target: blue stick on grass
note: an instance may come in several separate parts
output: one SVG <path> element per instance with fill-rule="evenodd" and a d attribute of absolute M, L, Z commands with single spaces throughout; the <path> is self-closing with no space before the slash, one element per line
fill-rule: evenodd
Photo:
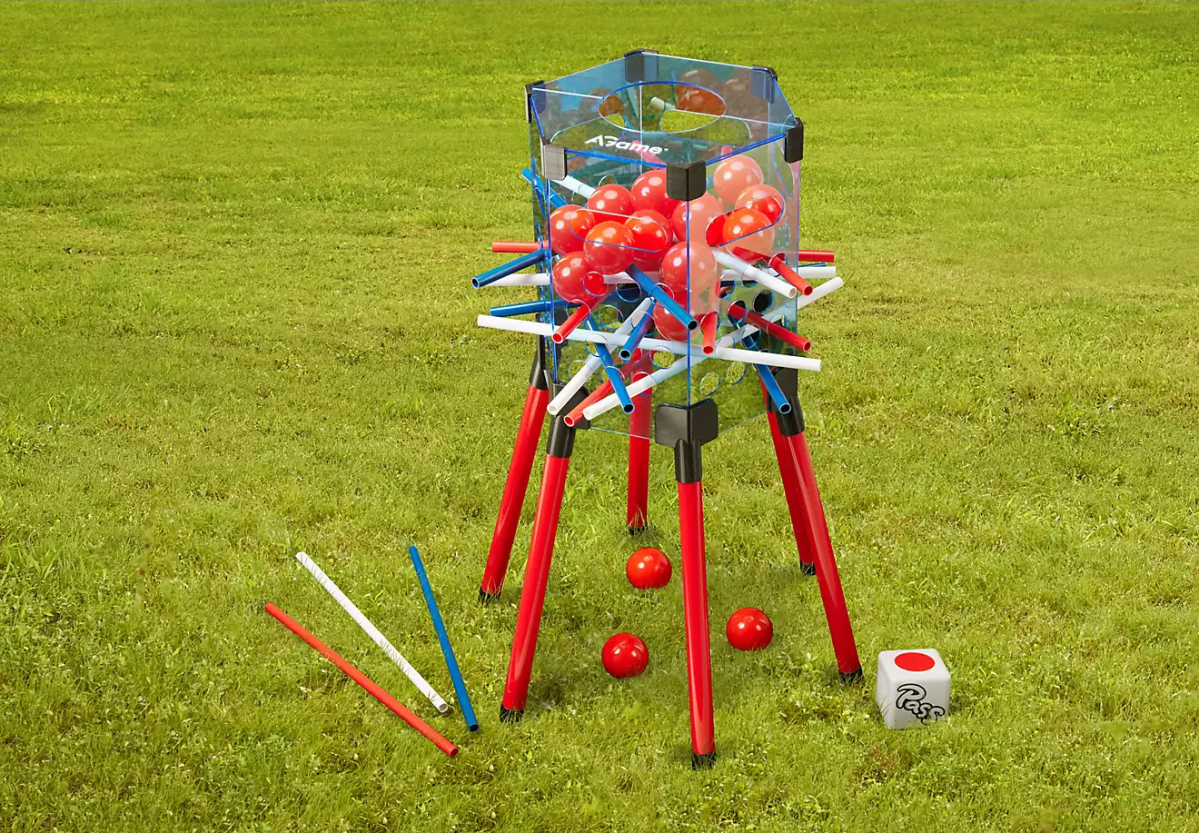
<path fill-rule="evenodd" d="M 464 717 L 469 730 L 473 732 L 478 731 L 479 725 L 468 695 L 443 621 L 441 616 L 419 552 L 415 546 L 410 546 L 409 553 L 423 593 L 459 702 Z"/>

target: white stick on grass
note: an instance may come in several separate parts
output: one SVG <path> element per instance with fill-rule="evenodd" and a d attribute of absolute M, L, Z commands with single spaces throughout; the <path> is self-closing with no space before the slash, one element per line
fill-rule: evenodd
<path fill-rule="evenodd" d="M 559 393 L 549 404 L 547 409 L 550 414 L 555 416 L 569 403 L 572 398 L 602 365 L 602 360 L 597 356 L 590 356 L 579 371 L 572 377 Z M 613 334 L 614 337 L 627 337 L 634 327 L 641 321 L 653 302 L 651 298 L 646 298 L 639 305 L 620 326 Z"/>
<path fill-rule="evenodd" d="M 298 551 L 296 558 L 359 626 L 384 652 L 402 671 L 440 713 L 447 713 L 450 709 L 449 705 L 382 634 L 306 553 Z"/>

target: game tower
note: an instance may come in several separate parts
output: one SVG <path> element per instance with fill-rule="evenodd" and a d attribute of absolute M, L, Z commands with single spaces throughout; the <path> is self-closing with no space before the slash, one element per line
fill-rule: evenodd
<path fill-rule="evenodd" d="M 798 374 L 821 369 L 799 327 L 801 309 L 840 288 L 832 253 L 799 248 L 804 125 L 792 111 L 770 67 L 720 64 L 638 50 L 606 64 L 524 89 L 530 156 L 522 175 L 531 187 L 532 241 L 493 243 L 493 250 L 520 256 L 473 278 L 472 285 L 502 295 L 505 287 L 534 287 L 537 299 L 493 305 L 478 325 L 527 335 L 534 345 L 529 383 L 479 597 L 488 602 L 501 592 L 545 417 L 550 417 L 543 472 L 501 710 L 504 722 L 519 720 L 525 707 L 567 473 L 578 431 L 589 428 L 628 435 L 627 527 L 634 535 L 645 528 L 650 441 L 673 448 L 677 486 L 693 767 L 709 766 L 715 754 L 702 489 L 704 446 L 723 433 L 764 414 L 768 421 L 802 570 L 817 579 L 840 673 L 845 681 L 860 680 L 861 668 L 808 449 L 798 395 Z"/>

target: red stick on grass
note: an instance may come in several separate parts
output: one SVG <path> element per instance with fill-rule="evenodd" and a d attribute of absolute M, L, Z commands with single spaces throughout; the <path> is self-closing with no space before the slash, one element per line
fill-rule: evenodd
<path fill-rule="evenodd" d="M 339 655 L 272 603 L 267 603 L 264 610 L 332 663 L 385 706 L 436 745 L 441 751 L 452 757 L 457 755 L 458 747 L 444 737 L 401 704 L 364 674 Z"/>

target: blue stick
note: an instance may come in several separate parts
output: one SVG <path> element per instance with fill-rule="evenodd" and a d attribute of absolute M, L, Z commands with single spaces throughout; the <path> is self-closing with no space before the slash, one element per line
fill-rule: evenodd
<path fill-rule="evenodd" d="M 546 191 L 544 181 L 535 173 L 530 168 L 526 168 L 521 171 L 521 176 L 535 188 L 538 194 L 542 194 Z M 550 203 L 552 208 L 559 208 L 568 205 L 567 201 L 551 189 L 549 192 Z"/>
<path fill-rule="evenodd" d="M 627 268 L 627 272 L 644 292 L 654 299 L 658 304 L 664 308 L 689 330 L 695 330 L 698 326 L 698 322 L 687 311 L 641 270 L 636 265 L 631 265 Z"/>
<path fill-rule="evenodd" d="M 769 366 L 755 364 L 753 366 L 758 373 L 770 397 L 780 414 L 789 414 L 792 408 Z"/>
<path fill-rule="evenodd" d="M 478 731 L 479 726 L 468 695 L 428 578 L 417 548 L 410 545 L 409 553 L 437 634 L 440 644 L 468 729 L 472 732 Z"/>
<path fill-rule="evenodd" d="M 491 307 L 489 311 L 490 315 L 498 317 L 509 317 L 535 313 L 535 314 L 548 313 L 557 308 L 564 308 L 569 306 L 569 302 L 563 299 L 556 299 L 552 301 L 536 301 L 511 304 Z"/>
<path fill-rule="evenodd" d="M 594 346 L 615 393 L 621 402 L 624 413 L 629 414 L 633 412 L 634 406 L 619 371 L 614 364 L 613 359 L 606 345 L 596 342 Z"/>
<path fill-rule="evenodd" d="M 477 289 L 488 285 L 531 266 L 541 263 L 548 255 L 548 249 L 540 249 L 534 252 L 525 255 L 480 274 L 472 279 L 472 286 Z"/>
<path fill-rule="evenodd" d="M 652 303 L 642 318 L 630 333 L 624 345 L 618 350 L 618 354 L 622 360 L 629 361 L 632 357 L 633 352 L 637 349 L 640 342 L 645 336 L 653 323 L 654 304 Z"/>

